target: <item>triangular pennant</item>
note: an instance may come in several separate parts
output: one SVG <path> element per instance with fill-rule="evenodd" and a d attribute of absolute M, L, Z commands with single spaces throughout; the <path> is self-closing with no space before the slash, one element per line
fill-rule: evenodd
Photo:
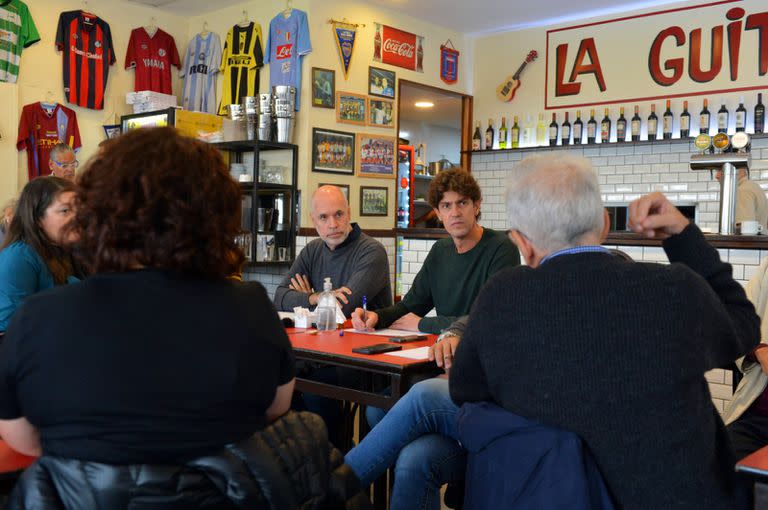
<path fill-rule="evenodd" d="M 353 55 L 356 36 L 356 28 L 355 26 L 334 22 L 333 27 L 334 34 L 337 46 L 342 63 L 345 79 L 348 79 L 348 74 L 351 61 Z"/>

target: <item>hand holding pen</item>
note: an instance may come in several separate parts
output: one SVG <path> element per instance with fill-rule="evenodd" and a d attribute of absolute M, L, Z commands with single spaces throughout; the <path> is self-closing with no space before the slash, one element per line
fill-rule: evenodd
<path fill-rule="evenodd" d="M 378 321 L 378 315 L 374 312 L 367 310 L 367 297 L 363 295 L 362 308 L 356 308 L 351 317 L 353 327 L 358 330 L 366 331 L 373 330 Z"/>

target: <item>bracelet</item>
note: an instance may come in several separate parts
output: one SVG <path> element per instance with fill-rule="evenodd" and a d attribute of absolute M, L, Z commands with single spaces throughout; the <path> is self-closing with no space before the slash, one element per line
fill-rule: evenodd
<path fill-rule="evenodd" d="M 458 337 L 454 331 L 448 330 L 441 333 L 436 340 L 435 343 L 436 344 L 440 342 L 447 337 L 451 336 Z"/>

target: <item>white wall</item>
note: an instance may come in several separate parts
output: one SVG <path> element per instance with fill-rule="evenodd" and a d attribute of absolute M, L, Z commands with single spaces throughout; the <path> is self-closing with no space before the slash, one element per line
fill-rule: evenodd
<path fill-rule="evenodd" d="M 456 165 L 460 165 L 461 132 L 459 127 L 453 128 L 421 122 L 401 121 L 400 131 L 408 132 L 411 144 L 415 147 L 422 141 L 426 141 L 425 145 L 426 149 L 424 159 L 425 163 L 438 161 L 444 157 Z"/>

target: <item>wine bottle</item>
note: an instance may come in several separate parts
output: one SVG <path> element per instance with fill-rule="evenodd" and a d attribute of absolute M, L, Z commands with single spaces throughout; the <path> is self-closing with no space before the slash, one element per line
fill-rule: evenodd
<path fill-rule="evenodd" d="M 552 121 L 549 126 L 549 146 L 556 146 L 558 137 L 558 129 L 557 118 L 556 113 L 553 112 L 552 117 Z"/>
<path fill-rule="evenodd" d="M 624 116 L 624 107 L 620 107 L 620 116 L 617 121 L 617 131 L 616 129 L 617 137 L 617 142 L 624 142 L 626 139 L 626 132 L 627 122 Z"/>
<path fill-rule="evenodd" d="M 672 139 L 673 119 L 673 114 L 671 111 L 671 100 L 666 100 L 666 109 L 663 115 L 663 139 Z"/>
<path fill-rule="evenodd" d="M 680 117 L 680 138 L 686 138 L 689 136 L 690 128 L 690 115 L 688 111 L 688 101 L 684 101 L 683 104 L 684 109 Z"/>
<path fill-rule="evenodd" d="M 762 102 L 762 93 L 758 93 L 758 101 L 754 109 L 754 133 L 764 133 L 765 108 Z"/>
<path fill-rule="evenodd" d="M 611 125 L 612 123 L 609 116 L 609 109 L 605 107 L 604 113 L 604 117 L 601 122 L 601 143 L 609 143 L 611 134 Z"/>
<path fill-rule="evenodd" d="M 577 117 L 573 125 L 573 144 L 578 145 L 582 144 L 583 127 L 583 123 L 580 117 L 581 111 L 577 109 L 576 113 Z"/>
<path fill-rule="evenodd" d="M 708 109 L 708 100 L 704 98 L 703 103 L 703 107 L 700 113 L 699 134 L 709 134 L 711 117 L 710 113 Z"/>
<path fill-rule="evenodd" d="M 507 137 L 508 131 L 506 125 L 506 118 L 502 116 L 501 122 L 501 126 L 499 130 L 499 149 L 507 149 Z"/>
<path fill-rule="evenodd" d="M 561 145 L 566 145 L 570 144 L 571 126 L 569 119 L 569 113 L 565 111 L 565 119 L 561 127 Z"/>
<path fill-rule="evenodd" d="M 494 136 L 494 130 L 492 126 L 492 119 L 489 119 L 488 127 L 485 132 L 485 147 L 488 151 L 493 148 Z"/>
<path fill-rule="evenodd" d="M 641 136 L 641 118 L 639 115 L 639 106 L 635 104 L 634 111 L 634 115 L 631 120 L 631 137 L 632 141 L 639 141 Z"/>
<path fill-rule="evenodd" d="M 651 104 L 651 113 L 648 118 L 647 125 L 647 140 L 651 141 L 656 140 L 658 131 L 658 118 L 655 112 L 655 104 Z"/>
<path fill-rule="evenodd" d="M 546 126 L 543 113 L 539 113 L 538 120 L 536 127 L 536 145 L 541 146 L 545 144 L 547 133 L 547 126 Z"/>
<path fill-rule="evenodd" d="M 587 124 L 587 144 L 594 144 L 596 139 L 596 135 L 597 125 L 596 121 L 594 117 L 595 111 L 593 108 L 590 112 L 590 118 Z"/>
<path fill-rule="evenodd" d="M 729 114 L 728 110 L 725 105 L 724 97 L 721 101 L 721 106 L 717 113 L 718 133 L 727 133 L 729 121 Z"/>
<path fill-rule="evenodd" d="M 472 144 L 472 150 L 481 150 L 482 146 L 482 137 L 480 127 L 480 121 L 477 121 L 475 130 L 473 135 Z"/>
<path fill-rule="evenodd" d="M 736 123 L 735 128 L 736 132 L 742 132 L 746 130 L 747 111 L 744 105 L 744 97 L 742 96 L 739 100 L 739 105 L 736 111 Z"/>
<path fill-rule="evenodd" d="M 514 115 L 514 122 L 511 128 L 510 133 L 510 138 L 511 138 L 510 142 L 511 148 L 519 148 L 520 142 L 520 128 L 518 124 L 518 117 Z"/>

